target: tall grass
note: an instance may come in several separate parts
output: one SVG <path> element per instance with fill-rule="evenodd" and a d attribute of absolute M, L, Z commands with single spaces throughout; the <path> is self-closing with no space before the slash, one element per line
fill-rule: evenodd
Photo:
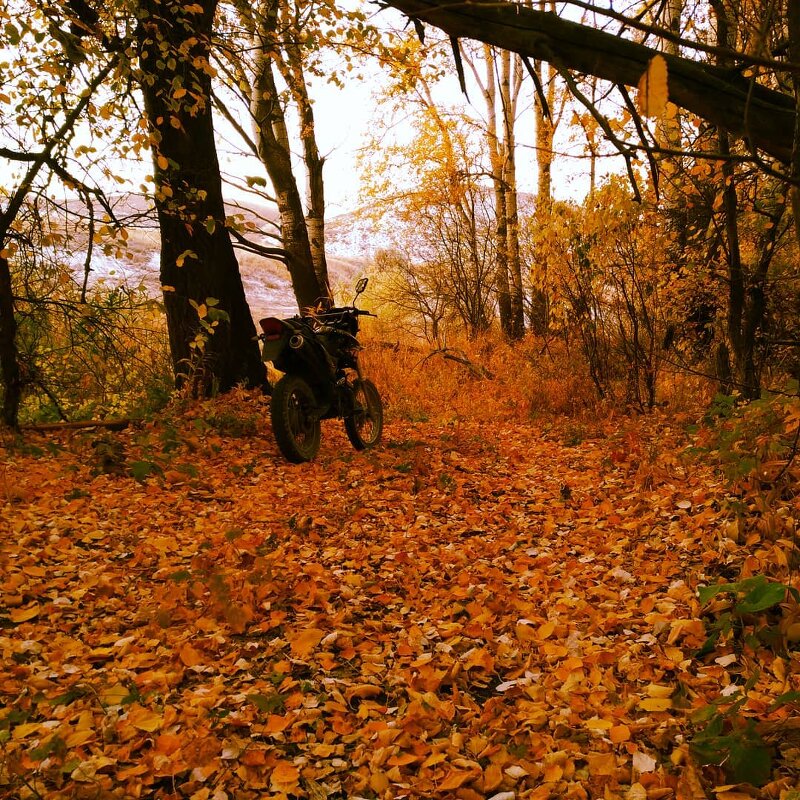
<path fill-rule="evenodd" d="M 379 387 L 389 414 L 415 421 L 461 419 L 480 419 L 500 421 L 530 421 L 547 415 L 575 418 L 597 418 L 626 410 L 612 407 L 599 399 L 580 352 L 561 341 L 529 337 L 513 345 L 495 333 L 473 340 L 465 338 L 450 342 L 446 350 L 438 351 L 433 346 L 403 337 L 398 340 L 386 340 L 377 329 L 363 337 L 365 348 L 363 359 L 367 372 Z M 665 370 L 658 386 L 659 404 L 674 411 L 702 408 L 714 393 L 708 379 Z"/>

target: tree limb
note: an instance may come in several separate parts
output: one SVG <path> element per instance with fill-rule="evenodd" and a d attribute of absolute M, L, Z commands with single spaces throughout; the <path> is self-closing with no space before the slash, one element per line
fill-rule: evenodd
<path fill-rule="evenodd" d="M 793 97 L 767 88 L 743 76 L 739 72 L 677 56 L 577 23 L 515 3 L 489 0 L 380 0 L 413 18 L 434 25 L 452 36 L 476 39 L 536 59 L 558 64 L 561 68 L 582 73 L 628 86 L 636 86 L 656 53 L 666 59 L 669 77 L 669 99 L 677 105 L 740 137 L 786 164 L 790 162 L 793 144 L 795 112 Z"/>

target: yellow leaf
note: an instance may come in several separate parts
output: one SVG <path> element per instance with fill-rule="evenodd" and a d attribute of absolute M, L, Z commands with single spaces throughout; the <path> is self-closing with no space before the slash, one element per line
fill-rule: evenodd
<path fill-rule="evenodd" d="M 549 621 L 540 626 L 537 632 L 536 638 L 540 641 L 543 641 L 549 638 L 554 632 L 557 624 L 553 621 Z"/>
<path fill-rule="evenodd" d="M 445 761 L 447 757 L 446 753 L 440 752 L 435 752 L 430 754 L 423 763 L 421 768 L 425 768 L 436 764 Z"/>
<path fill-rule="evenodd" d="M 609 720 L 595 717 L 588 720 L 584 723 L 587 728 L 598 731 L 609 731 L 613 726 L 613 722 Z"/>
<path fill-rule="evenodd" d="M 281 715 L 270 714 L 264 729 L 265 733 L 275 733 L 284 731 L 292 721 L 292 716 L 288 715 L 283 716 Z"/>
<path fill-rule="evenodd" d="M 40 606 L 38 604 L 25 608 L 15 608 L 10 611 L 9 616 L 12 622 L 17 624 L 25 622 L 37 617 L 40 611 Z"/>
<path fill-rule="evenodd" d="M 100 693 L 100 699 L 104 705 L 108 706 L 121 705 L 124 699 L 128 697 L 130 693 L 129 689 L 121 684 L 116 684 Z"/>
<path fill-rule="evenodd" d="M 324 635 L 324 631 L 314 628 L 309 628 L 290 641 L 291 652 L 297 657 L 302 658 L 308 657 L 313 651 Z"/>
<path fill-rule="evenodd" d="M 26 723 L 15 726 L 13 730 L 13 738 L 16 740 L 22 739 L 34 733 L 39 731 L 41 727 L 40 723 Z"/>
<path fill-rule="evenodd" d="M 668 710 L 672 708 L 672 700 L 669 698 L 659 698 L 649 697 L 639 701 L 639 706 L 642 710 L 655 712 Z"/>
<path fill-rule="evenodd" d="M 631 731 L 627 725 L 622 724 L 613 726 L 609 731 L 609 737 L 612 742 L 616 744 L 629 740 L 631 737 Z"/>
<path fill-rule="evenodd" d="M 271 781 L 272 785 L 278 784 L 279 785 L 295 784 L 299 778 L 299 770 L 291 762 L 285 761 L 280 761 L 276 763 L 271 774 Z"/>
<path fill-rule="evenodd" d="M 378 794 L 383 794 L 390 786 L 390 781 L 384 772 L 379 771 L 373 773 L 370 777 L 369 784 L 371 789 Z"/>
<path fill-rule="evenodd" d="M 787 629 L 786 633 L 788 641 L 793 642 L 800 641 L 800 623 L 792 623 Z"/>
<path fill-rule="evenodd" d="M 617 763 L 615 755 L 611 752 L 606 754 L 588 754 L 586 758 L 589 771 L 592 776 L 596 776 L 600 775 L 607 776 L 614 774 L 617 768 Z"/>
<path fill-rule="evenodd" d="M 665 112 L 668 99 L 668 72 L 667 63 L 663 56 L 657 54 L 651 59 L 645 72 L 640 79 L 638 85 L 638 104 L 639 110 L 643 116 L 654 117 L 659 117 Z"/>
<path fill-rule="evenodd" d="M 490 671 L 494 669 L 494 659 L 490 653 L 484 648 L 476 649 L 469 653 L 465 663 L 467 669 L 478 668 Z"/>
<path fill-rule="evenodd" d="M 162 727 L 164 720 L 162 716 L 151 710 L 140 706 L 133 706 L 128 715 L 127 720 L 132 726 L 144 731 L 151 732 L 158 730 Z"/>
<path fill-rule="evenodd" d="M 564 771 L 562 766 L 558 764 L 550 764 L 545 767 L 542 777 L 542 781 L 545 783 L 554 783 L 561 780 Z"/>
<path fill-rule="evenodd" d="M 656 698 L 666 698 L 671 697 L 674 692 L 674 688 L 673 687 L 650 683 L 646 688 L 646 691 L 649 697 Z"/>
<path fill-rule="evenodd" d="M 504 778 L 501 766 L 496 763 L 490 763 L 486 768 L 484 772 L 484 778 L 483 785 L 485 791 L 490 792 L 494 790 L 500 786 Z"/>
<path fill-rule="evenodd" d="M 201 664 L 204 660 L 203 655 L 190 644 L 187 642 L 180 648 L 179 655 L 180 659 L 183 664 L 188 667 L 192 667 Z"/>
<path fill-rule="evenodd" d="M 467 781 L 476 776 L 474 772 L 457 770 L 453 769 L 449 773 L 437 786 L 438 791 L 451 791 L 459 788 Z"/>
<path fill-rule="evenodd" d="M 162 155 L 158 155 L 157 160 L 158 166 L 163 170 L 167 169 L 169 165 L 168 159 Z"/>
<path fill-rule="evenodd" d="M 155 748 L 156 752 L 165 755 L 170 755 L 179 750 L 184 741 L 180 736 L 173 734 L 165 733 L 159 735 L 155 741 Z"/>

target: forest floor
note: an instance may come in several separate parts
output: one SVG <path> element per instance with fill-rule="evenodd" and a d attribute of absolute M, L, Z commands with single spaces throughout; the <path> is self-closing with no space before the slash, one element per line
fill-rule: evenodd
<path fill-rule="evenodd" d="M 266 797 L 353 798 L 691 798 L 795 798 L 800 772 L 800 734 L 791 703 L 772 709 L 773 698 L 800 689 L 800 652 L 782 649 L 754 651 L 730 638 L 700 657 L 709 624 L 697 596 L 697 586 L 768 570 L 776 557 L 773 545 L 732 515 L 731 496 L 717 473 L 685 454 L 690 443 L 681 423 L 662 418 L 625 418 L 593 424 L 387 420 L 383 443 L 373 452 L 355 453 L 337 423 L 324 424 L 322 451 L 314 464 L 291 466 L 280 457 L 261 410 L 207 406 L 121 433 L 32 434 L 0 456 L 0 797 L 247 799 Z M 727 767 L 702 766 L 691 743 L 717 748 Z M 704 729 L 715 710 L 720 731 Z"/>

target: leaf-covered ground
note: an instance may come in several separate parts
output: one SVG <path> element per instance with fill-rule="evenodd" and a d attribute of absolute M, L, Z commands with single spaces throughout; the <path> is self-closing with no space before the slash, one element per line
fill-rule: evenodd
<path fill-rule="evenodd" d="M 694 657 L 707 635 L 695 588 L 772 565 L 778 550 L 763 537 L 734 530 L 725 489 L 713 473 L 681 455 L 686 443 L 667 423 L 625 421 L 591 427 L 389 421 L 380 450 L 355 454 L 335 423 L 324 425 L 322 453 L 314 464 L 293 467 L 280 458 L 267 426 L 238 425 L 235 415 L 208 420 L 198 415 L 118 434 L 75 433 L 57 440 L 27 436 L 27 450 L 10 449 L 0 467 L 0 796 L 86 798 L 434 797 L 483 798 L 684 798 L 791 797 L 800 769 L 791 703 L 769 711 L 774 697 L 800 688 L 798 653 L 761 650 L 722 645 L 703 658 Z M 731 694 L 754 673 L 741 714 L 755 718 L 774 758 L 766 787 L 727 786 L 723 768 L 699 767 L 688 750 L 692 711 Z"/>

